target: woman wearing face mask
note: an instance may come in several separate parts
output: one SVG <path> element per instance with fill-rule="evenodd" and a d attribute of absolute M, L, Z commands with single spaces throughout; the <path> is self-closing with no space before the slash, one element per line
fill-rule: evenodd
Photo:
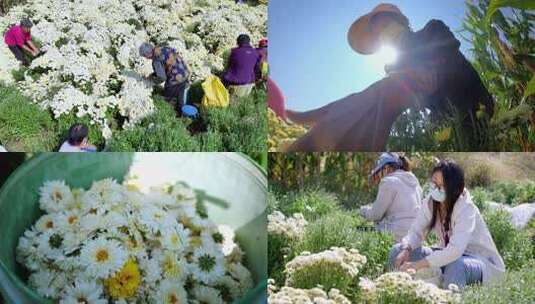
<path fill-rule="evenodd" d="M 388 231 L 393 233 L 398 242 L 405 236 L 412 223 L 415 218 L 421 203 L 422 191 L 418 179 L 411 171 L 409 159 L 404 156 L 400 156 L 395 153 L 383 153 L 377 161 L 376 166 L 372 172 L 371 177 L 372 182 L 379 184 L 378 194 L 374 203 L 360 208 L 361 215 L 367 219 L 376 222 L 378 231 Z"/>
<path fill-rule="evenodd" d="M 293 122 L 311 127 L 310 131 L 295 142 L 287 151 L 384 151 L 393 123 L 407 109 L 413 107 L 430 109 L 435 119 L 451 110 L 451 105 L 464 116 L 463 127 L 473 128 L 473 118 L 482 105 L 492 117 L 494 102 L 492 97 L 484 86 L 477 72 L 460 51 L 460 43 L 446 25 L 441 20 L 430 20 L 422 30 L 414 32 L 409 25 L 409 21 L 396 6 L 389 4 L 380 4 L 370 13 L 361 17 L 353 23 L 348 34 L 348 41 L 354 51 L 366 55 L 375 53 L 382 47 L 387 45 L 398 50 L 399 55 L 396 63 L 385 67 L 387 76 L 361 92 L 353 94 L 315 110 L 304 112 L 286 110 L 287 118 Z"/>
<path fill-rule="evenodd" d="M 479 211 L 472 201 L 469 192 L 464 186 L 464 173 L 461 167 L 451 161 L 442 161 L 432 169 L 431 194 L 425 199 L 417 217 L 407 234 L 399 244 L 395 245 L 390 254 L 389 268 L 404 271 L 410 269 L 419 270 L 429 267 L 440 268 L 443 274 L 443 287 L 447 288 L 451 284 L 455 284 L 461 289 L 470 284 L 485 283 L 500 278 L 505 271 L 505 265 L 496 247 L 489 231 Z M 422 243 L 432 229 L 440 240 L 440 249 L 422 248 Z"/>

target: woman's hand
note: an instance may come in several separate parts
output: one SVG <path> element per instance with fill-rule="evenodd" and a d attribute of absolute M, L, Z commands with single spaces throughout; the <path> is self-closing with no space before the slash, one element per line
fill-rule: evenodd
<path fill-rule="evenodd" d="M 398 269 L 403 265 L 407 263 L 409 259 L 410 253 L 411 252 L 407 249 L 403 249 L 398 255 L 395 260 L 395 268 Z"/>
<path fill-rule="evenodd" d="M 416 262 L 406 262 L 401 265 L 400 270 L 406 272 L 411 269 L 412 269 L 415 271 L 429 267 L 429 264 L 426 259 L 422 259 Z"/>
<path fill-rule="evenodd" d="M 361 206 L 359 209 L 359 213 L 362 217 L 367 218 L 367 215 L 369 211 L 371 208 L 371 206 L 369 205 L 364 205 L 366 206 Z"/>

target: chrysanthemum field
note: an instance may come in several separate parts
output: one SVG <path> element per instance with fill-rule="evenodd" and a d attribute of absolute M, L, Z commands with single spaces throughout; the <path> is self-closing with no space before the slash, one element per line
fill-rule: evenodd
<path fill-rule="evenodd" d="M 453 285 L 448 291 L 435 286 L 436 273 L 431 271 L 415 273 L 387 272 L 385 268 L 390 250 L 394 243 L 394 237 L 390 233 L 378 232 L 373 224 L 359 215 L 358 208 L 374 201 L 377 188 L 370 185 L 367 176 L 378 154 L 374 153 L 316 153 L 312 154 L 270 154 L 269 165 L 269 178 L 270 188 L 268 226 L 269 303 L 367 303 L 371 304 L 448 303 L 521 303 L 526 304 L 535 302 L 535 199 L 534 167 L 528 164 L 534 157 L 523 154 L 492 155 L 483 153 L 453 153 L 443 154 L 415 153 L 408 155 L 416 165 L 413 171 L 424 186 L 433 156 L 453 158 L 465 167 L 469 191 L 483 216 L 499 251 L 505 262 L 507 271 L 503 280 L 493 285 L 471 286 L 461 292 Z M 435 243 L 436 236 L 432 235 L 425 241 L 430 245 Z"/>
<path fill-rule="evenodd" d="M 218 74 L 223 70 L 228 52 L 235 45 L 236 37 L 241 33 L 249 34 L 253 43 L 267 35 L 267 5 L 257 3 L 237 4 L 232 0 L 208 0 L 204 1 L 182 0 L 147 1 L 143 0 L 86 0 L 80 1 L 55 0 L 51 1 L 30 1 L 10 8 L 6 15 L 0 17 L 0 32 L 4 32 L 10 25 L 18 23 L 22 17 L 30 17 L 35 24 L 31 35 L 43 51 L 27 68 L 20 66 L 4 44 L 0 45 L 0 93 L 2 111 L 0 141 L 10 149 L 27 151 L 42 150 L 53 151 L 61 140 L 66 125 L 74 121 L 81 121 L 91 125 L 91 140 L 101 148 L 108 147 L 108 150 L 244 150 L 249 145 L 251 150 L 265 150 L 265 145 L 260 145 L 260 136 L 265 137 L 265 89 L 261 86 L 250 96 L 242 100 L 234 99 L 228 109 L 207 109 L 202 113 L 203 121 L 193 123 L 185 119 L 172 122 L 166 112 L 170 111 L 159 97 L 161 89 L 145 77 L 152 73 L 151 61 L 138 55 L 138 47 L 143 42 L 172 46 L 184 58 L 192 73 L 193 84 L 189 94 L 190 101 L 199 103 L 202 93 L 200 82 L 210 74 Z M 148 143 L 136 133 L 140 127 L 144 130 L 152 130 L 154 139 Z M 243 146 L 237 147 L 233 132 L 243 141 Z M 21 118 L 7 114 L 10 109 L 21 114 Z M 158 138 L 165 137 L 175 142 L 158 142 Z M 246 125 L 240 131 L 235 127 L 241 123 Z M 246 127 L 249 122 L 254 128 Z"/>

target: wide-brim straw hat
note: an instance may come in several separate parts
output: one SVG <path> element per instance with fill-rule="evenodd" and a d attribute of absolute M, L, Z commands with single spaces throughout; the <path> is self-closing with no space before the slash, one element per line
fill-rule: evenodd
<path fill-rule="evenodd" d="M 351 26 L 348 32 L 348 41 L 352 49 L 358 53 L 367 55 L 375 53 L 379 48 L 379 37 L 373 33 L 371 23 L 372 19 L 378 15 L 383 14 L 390 14 L 397 18 L 403 24 L 407 26 L 409 25 L 408 17 L 404 16 L 398 7 L 392 4 L 383 3 L 377 6 L 369 13 L 357 19 Z"/>

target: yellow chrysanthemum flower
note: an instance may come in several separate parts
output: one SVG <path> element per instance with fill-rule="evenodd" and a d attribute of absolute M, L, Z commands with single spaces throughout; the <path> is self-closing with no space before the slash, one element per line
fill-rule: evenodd
<path fill-rule="evenodd" d="M 133 296 L 137 290 L 140 284 L 141 280 L 139 269 L 137 263 L 131 259 L 126 262 L 122 269 L 115 273 L 111 278 L 106 280 L 105 284 L 108 290 L 108 292 L 114 299 L 127 298 Z"/>

